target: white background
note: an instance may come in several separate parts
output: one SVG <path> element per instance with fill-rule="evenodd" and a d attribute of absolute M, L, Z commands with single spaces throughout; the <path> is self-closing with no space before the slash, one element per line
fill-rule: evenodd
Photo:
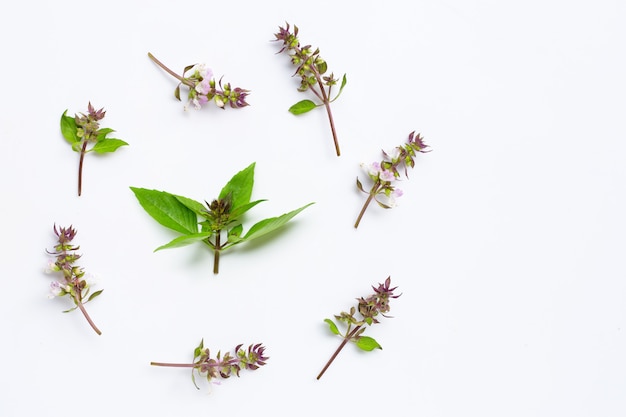
<path fill-rule="evenodd" d="M 626 7 L 622 1 L 315 1 L 116 1 L 64 1 L 5 2 L 0 11 L 2 106 L 0 113 L 3 259 L 0 359 L 0 412 L 1 416 L 257 415 L 526 416 L 625 416 L 626 365 L 625 164 L 626 61 L 624 52 Z M 228 178 L 256 160 L 254 199 L 269 199 L 250 212 L 250 222 L 314 202 L 285 229 L 262 242 L 234 248 L 223 256 L 220 275 L 212 275 L 212 255 L 201 245 L 152 253 L 153 249 L 177 236 L 144 213 L 128 186 L 155 188 L 201 200 L 214 198 Z M 292 103 L 311 96 L 299 92 L 289 60 L 270 39 L 285 21 L 300 27 L 300 40 L 318 47 L 335 75 L 348 74 L 348 85 L 333 107 L 343 156 L 335 157 L 326 116 L 322 109 L 297 118 L 286 111 Z M 42 272 L 54 241 L 53 224 L 76 226 L 85 270 L 97 274 L 102 296 L 86 306 L 104 334 L 97 336 L 78 312 L 62 314 L 70 299 L 46 299 L 50 277 Z M 380 160 L 382 150 L 402 144 L 411 131 L 421 132 L 434 151 L 418 156 L 397 209 L 370 208 L 357 231 L 352 226 L 365 197 L 355 189 L 355 177 L 365 179 L 359 163 Z M 347 309 L 389 275 L 404 294 L 392 303 L 392 316 L 367 330 L 385 349 L 365 354 L 348 345 L 319 382 L 314 378 L 341 341 L 330 334 L 322 320 Z M 177 82 L 147 59 L 148 50 L 177 72 L 189 64 L 205 62 L 225 81 L 252 90 L 249 108 L 222 111 L 213 106 L 185 112 L 172 93 Z M 149 361 L 186 362 L 202 337 L 212 350 L 228 350 L 240 343 L 265 343 L 270 359 L 265 367 L 212 386 L 202 379 L 196 391 L 186 369 L 152 368 Z M 85 111 L 88 101 L 108 111 L 102 124 L 131 145 L 103 157 L 88 155 L 85 160 L 83 197 L 76 196 L 78 157 L 60 135 L 59 116 Z"/>

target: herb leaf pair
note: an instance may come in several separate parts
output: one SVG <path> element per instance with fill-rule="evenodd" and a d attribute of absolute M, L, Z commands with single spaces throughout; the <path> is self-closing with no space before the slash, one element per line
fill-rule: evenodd
<path fill-rule="evenodd" d="M 244 233 L 242 218 L 245 213 L 258 204 L 266 200 L 251 201 L 255 163 L 251 163 L 248 167 L 234 175 L 230 181 L 220 191 L 218 198 L 209 203 L 203 204 L 190 198 L 161 191 L 142 188 L 130 187 L 141 205 L 149 215 L 162 225 L 183 234 L 168 243 L 158 247 L 154 251 L 184 246 L 201 241 L 214 251 L 214 274 L 219 272 L 219 253 L 238 244 L 261 237 L 282 227 L 303 210 L 314 203 L 308 204 L 284 214 L 259 221 L 252 226 Z"/>

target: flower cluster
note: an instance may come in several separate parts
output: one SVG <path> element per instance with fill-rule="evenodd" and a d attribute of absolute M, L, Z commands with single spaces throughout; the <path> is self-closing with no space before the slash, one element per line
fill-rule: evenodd
<path fill-rule="evenodd" d="M 180 101 L 180 86 L 184 85 L 189 88 L 188 97 L 188 101 L 185 107 L 185 111 L 189 105 L 193 105 L 196 109 L 200 109 L 204 105 L 211 101 L 215 103 L 217 107 L 224 109 L 227 104 L 232 108 L 241 108 L 250 105 L 245 101 L 250 91 L 237 87 L 233 88 L 229 82 L 222 86 L 222 78 L 216 83 L 212 70 L 204 64 L 196 64 L 185 67 L 181 76 L 173 72 L 163 64 L 150 53 L 148 55 L 154 62 L 171 75 L 180 81 L 174 92 L 175 97 Z"/>
<path fill-rule="evenodd" d="M 209 382 L 215 378 L 228 378 L 233 374 L 238 377 L 241 369 L 255 370 L 264 365 L 269 358 L 265 356 L 265 347 L 260 343 L 251 345 L 246 349 L 242 348 L 242 344 L 236 346 L 234 350 L 234 354 L 227 352 L 222 356 L 221 351 L 218 352 L 215 358 L 211 358 L 210 350 L 204 347 L 204 343 L 202 339 L 200 343 L 195 349 L 193 363 L 173 363 L 151 362 L 152 366 L 180 367 L 192 368 L 192 379 L 195 386 L 199 389 L 195 381 L 194 371 L 200 376 L 206 377 Z"/>
<path fill-rule="evenodd" d="M 362 164 L 373 184 L 369 192 L 364 190 L 363 186 L 357 176 L 356 184 L 358 189 L 369 195 L 353 227 L 357 228 L 367 208 L 373 199 L 378 203 L 378 205 L 386 209 L 392 208 L 397 205 L 396 199 L 404 194 L 401 190 L 394 185 L 394 181 L 398 180 L 401 176 L 400 169 L 404 167 L 404 174 L 408 179 L 408 167 L 414 168 L 415 163 L 414 158 L 417 152 L 424 153 L 428 152 L 428 145 L 424 144 L 423 139 L 420 134 L 415 135 L 415 132 L 411 132 L 409 136 L 406 144 L 396 147 L 390 151 L 383 151 L 383 160 L 379 162 L 374 162 L 368 165 Z"/>
<path fill-rule="evenodd" d="M 337 95 L 333 99 L 331 94 L 333 86 L 337 85 L 339 80 L 335 78 L 333 72 L 329 75 L 324 75 L 327 71 L 327 64 L 325 60 L 321 58 L 319 48 L 314 50 L 310 45 L 305 46 L 301 46 L 298 37 L 298 27 L 294 25 L 294 29 L 293 34 L 290 30 L 290 25 L 287 23 L 285 28 L 279 27 L 278 33 L 275 33 L 275 41 L 282 41 L 282 47 L 278 54 L 286 50 L 289 54 L 293 65 L 297 66 L 296 73 L 300 78 L 300 84 L 298 91 L 303 92 L 310 90 L 321 102 L 321 104 L 317 104 L 309 100 L 304 100 L 297 103 L 289 109 L 292 114 L 302 114 L 322 105 L 326 108 L 334 141 L 337 156 L 340 156 L 340 151 L 338 141 L 331 110 L 330 103 L 334 101 L 338 98 L 346 83 L 346 76 L 344 75 Z"/>
<path fill-rule="evenodd" d="M 329 319 L 324 320 L 329 326 L 330 331 L 336 335 L 340 335 L 343 339 L 340 345 L 331 357 L 317 377 L 318 381 L 320 379 L 342 349 L 350 341 L 355 342 L 356 346 L 365 351 L 371 351 L 375 349 L 383 349 L 376 340 L 370 337 L 362 335 L 366 328 L 363 326 L 379 323 L 377 316 L 389 317 L 384 314 L 390 311 L 390 299 L 400 297 L 401 294 L 393 294 L 397 287 L 391 287 L 391 280 L 389 276 L 384 283 L 379 283 L 378 287 L 371 286 L 375 292 L 367 297 L 358 298 L 358 305 L 350 308 L 349 312 L 342 312 L 334 317 L 336 320 L 345 324 L 346 330 L 342 335 L 337 325 L 333 320 Z M 357 317 L 357 312 L 361 316 Z"/>
<path fill-rule="evenodd" d="M 55 260 L 50 262 L 45 271 L 49 273 L 62 272 L 62 280 L 59 281 L 55 280 L 50 285 L 51 288 L 49 298 L 59 297 L 68 295 L 73 301 L 76 306 L 64 312 L 72 311 L 78 307 L 96 333 L 100 335 L 101 331 L 97 327 L 91 319 L 84 307 L 84 305 L 102 293 L 102 290 L 97 291 L 90 294 L 92 283 L 87 280 L 84 269 L 74 264 L 82 256 L 75 252 L 80 248 L 71 243 L 78 232 L 71 226 L 68 228 L 54 226 L 53 229 L 58 241 L 52 252 L 48 251 L 49 254 L 55 256 Z"/>
<path fill-rule="evenodd" d="M 106 112 L 103 108 L 96 110 L 89 101 L 88 106 L 88 113 L 86 114 L 80 113 L 75 115 L 75 121 L 77 128 L 77 135 L 84 142 L 96 139 L 99 129 L 99 121 L 105 117 Z"/>

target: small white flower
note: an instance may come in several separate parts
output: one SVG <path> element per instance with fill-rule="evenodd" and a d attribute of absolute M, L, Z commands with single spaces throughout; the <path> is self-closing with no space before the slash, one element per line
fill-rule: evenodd
<path fill-rule="evenodd" d="M 371 177 L 376 178 L 380 172 L 381 170 L 380 163 L 376 162 L 374 162 L 370 164 L 361 163 L 360 165 Z"/>
<path fill-rule="evenodd" d="M 388 197 L 388 199 L 387 204 L 391 207 L 393 208 L 398 206 L 397 199 L 403 195 L 403 191 L 399 189 L 396 188 Z"/>
<path fill-rule="evenodd" d="M 223 100 L 219 97 L 217 96 L 216 95 L 214 99 L 216 104 L 216 105 L 221 108 L 224 108 L 225 104 Z"/>
<path fill-rule="evenodd" d="M 47 298 L 52 299 L 60 295 L 64 292 L 64 288 L 63 286 L 60 282 L 56 281 L 52 281 L 50 284 L 50 291 Z"/>
<path fill-rule="evenodd" d="M 201 82 L 197 83 L 195 87 L 195 90 L 200 94 L 206 95 L 211 89 L 210 83 L 210 79 L 208 78 L 204 78 Z"/>
<path fill-rule="evenodd" d="M 85 281 L 87 287 L 90 287 L 96 285 L 98 277 L 99 276 L 93 273 L 87 272 L 83 277 L 83 281 Z"/>
<path fill-rule="evenodd" d="M 48 274 L 55 272 L 57 272 L 60 270 L 53 260 L 49 260 L 44 270 L 45 273 Z"/>
<path fill-rule="evenodd" d="M 395 162 L 398 158 L 400 155 L 400 150 L 397 146 L 390 151 L 385 151 L 385 153 L 390 160 L 390 161 Z"/>
<path fill-rule="evenodd" d="M 395 176 L 393 172 L 391 171 L 385 170 L 381 170 L 379 177 L 382 181 L 385 181 L 390 182 L 395 180 Z"/>
<path fill-rule="evenodd" d="M 193 77 L 207 79 L 211 79 L 213 76 L 212 69 L 208 68 L 206 64 L 197 64 L 188 70 L 184 75 L 185 78 L 189 78 Z"/>

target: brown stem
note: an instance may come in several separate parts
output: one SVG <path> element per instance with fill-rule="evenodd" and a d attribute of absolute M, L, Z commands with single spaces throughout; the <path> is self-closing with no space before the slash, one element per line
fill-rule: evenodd
<path fill-rule="evenodd" d="M 87 143 L 86 139 L 82 146 L 80 156 L 79 162 L 78 183 L 78 196 L 81 196 L 82 190 L 82 174 L 84 157 L 86 153 Z"/>
<path fill-rule="evenodd" d="M 215 244 L 214 251 L 214 267 L 213 271 L 215 275 L 219 273 L 219 258 L 221 247 L 220 239 L 221 237 L 221 232 L 219 229 L 216 234 Z"/>
<path fill-rule="evenodd" d="M 329 101 L 325 101 L 325 105 L 329 120 L 332 134 L 336 151 L 337 156 L 340 156 L 340 149 L 339 147 L 337 135 L 331 110 Z"/>
<path fill-rule="evenodd" d="M 376 183 L 370 192 L 369 195 L 360 212 L 354 226 L 355 230 L 359 225 L 361 220 L 367 208 L 373 199 L 377 192 L 377 185 Z"/>
<path fill-rule="evenodd" d="M 344 338 L 339 346 L 333 354 L 320 373 L 317 377 L 317 381 L 318 380 L 322 377 L 325 372 L 329 367 L 334 360 L 338 355 L 339 353 L 347 343 L 356 333 L 362 326 L 363 325 L 360 325 L 356 327 L 346 336 Z"/>
<path fill-rule="evenodd" d="M 178 367 L 189 368 L 189 367 L 193 368 L 197 366 L 197 364 L 186 364 L 170 363 L 152 362 L 149 364 L 153 366 L 172 367 Z"/>
<path fill-rule="evenodd" d="M 82 301 L 78 300 L 77 303 L 78 308 L 79 308 L 95 332 L 99 335 L 101 335 L 101 332 L 92 320 L 83 305 Z"/>
<path fill-rule="evenodd" d="M 323 102 L 325 106 L 329 120 L 330 125 L 337 156 L 340 156 L 340 150 L 338 140 L 331 109 L 330 104 L 330 97 L 326 93 L 320 74 L 315 67 L 314 73 L 321 91 Z M 329 91 L 330 94 L 330 88 Z"/>
<path fill-rule="evenodd" d="M 171 70 L 149 52 L 148 53 L 149 58 L 164 70 L 182 83 L 188 86 L 189 87 L 194 87 L 193 83 L 192 83 L 176 73 Z"/>

